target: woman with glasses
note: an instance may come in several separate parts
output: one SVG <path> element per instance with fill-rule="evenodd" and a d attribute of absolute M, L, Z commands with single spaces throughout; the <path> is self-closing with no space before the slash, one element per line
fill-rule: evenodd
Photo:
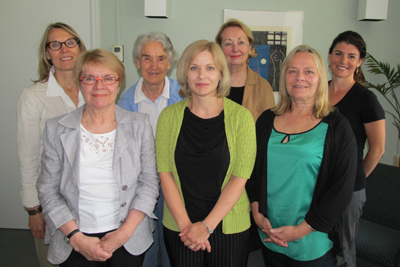
<path fill-rule="evenodd" d="M 77 60 L 73 72 L 74 81 L 79 87 L 86 102 L 84 106 L 63 116 L 47 120 L 43 141 L 44 148 L 41 173 L 37 185 L 40 201 L 46 223 L 46 240 L 50 245 L 48 257 L 50 262 L 64 267 L 73 266 L 108 266 L 129 267 L 141 266 L 142 255 L 153 242 L 152 233 L 154 216 L 153 212 L 159 192 L 159 180 L 156 171 L 154 139 L 148 114 L 127 111 L 115 105 L 115 101 L 125 77 L 124 65 L 111 53 L 101 48 L 83 53 Z"/>
<path fill-rule="evenodd" d="M 47 248 L 43 243 L 43 239 L 45 235 L 45 222 L 42 214 L 36 189 L 36 182 L 38 178 L 40 169 L 40 159 L 43 148 L 43 143 L 42 136 L 46 120 L 69 112 L 84 104 L 84 100 L 72 78 L 72 70 L 76 59 L 80 54 L 86 50 L 85 46 L 76 31 L 66 24 L 59 22 L 48 25 L 43 35 L 39 48 L 39 67 L 38 71 L 39 77 L 32 86 L 23 90 L 17 104 L 17 111 L 18 127 L 17 142 L 22 189 L 21 194 L 23 204 L 29 215 L 29 226 L 34 237 L 38 258 L 41 266 L 51 266 L 46 259 L 47 252 Z"/>

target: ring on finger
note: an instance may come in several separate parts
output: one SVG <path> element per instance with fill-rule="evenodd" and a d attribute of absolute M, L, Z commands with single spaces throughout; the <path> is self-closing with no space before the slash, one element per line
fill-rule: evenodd
<path fill-rule="evenodd" d="M 192 244 L 188 246 L 190 247 L 188 248 L 192 249 L 196 246 Z"/>

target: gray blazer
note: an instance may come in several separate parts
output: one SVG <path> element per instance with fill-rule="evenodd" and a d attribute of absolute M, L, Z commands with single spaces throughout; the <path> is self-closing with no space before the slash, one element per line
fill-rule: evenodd
<path fill-rule="evenodd" d="M 79 191 L 77 184 L 79 177 L 80 131 L 80 125 L 83 111 L 86 106 L 82 107 L 70 113 L 47 121 L 43 139 L 44 147 L 41 173 L 37 183 L 37 188 L 45 219 L 47 224 L 45 242 L 50 244 L 48 255 L 48 260 L 54 264 L 60 264 L 67 259 L 72 249 L 70 245 L 65 243 L 63 234 L 57 229 L 73 218 L 79 227 L 79 209 L 78 205 Z M 116 135 L 112 167 L 114 176 L 120 187 L 120 209 L 119 218 L 122 225 L 131 208 L 143 211 L 146 215 L 132 236 L 124 246 L 127 251 L 134 255 L 140 255 L 153 243 L 152 232 L 155 226 L 152 219 L 156 218 L 153 213 L 159 192 L 159 179 L 156 172 L 155 151 L 153 134 L 148 115 L 140 113 L 126 111 L 116 105 L 115 113 L 117 122 Z"/>

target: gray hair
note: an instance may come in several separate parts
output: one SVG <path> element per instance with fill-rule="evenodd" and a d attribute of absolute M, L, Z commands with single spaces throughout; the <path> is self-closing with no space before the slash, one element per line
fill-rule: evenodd
<path fill-rule="evenodd" d="M 171 41 L 169 37 L 165 34 L 161 32 L 151 32 L 147 34 L 142 34 L 138 36 L 135 42 L 133 50 L 133 57 L 134 63 L 135 61 L 140 59 L 140 55 L 143 45 L 147 43 L 149 41 L 153 41 L 160 42 L 163 46 L 168 55 L 168 60 L 170 61 L 171 65 L 171 70 L 175 66 L 178 60 L 178 53 L 175 51 Z"/>

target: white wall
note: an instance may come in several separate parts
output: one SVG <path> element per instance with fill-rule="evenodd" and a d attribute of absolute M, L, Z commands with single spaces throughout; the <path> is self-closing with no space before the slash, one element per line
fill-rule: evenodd
<path fill-rule="evenodd" d="M 400 1 L 396 0 L 389 1 L 388 20 L 376 22 L 357 21 L 358 0 L 287 0 L 283 1 L 269 0 L 197 0 L 170 0 L 171 17 L 167 19 L 145 18 L 144 13 L 144 0 L 100 0 L 101 11 L 100 12 L 101 44 L 102 48 L 111 49 L 112 44 L 121 44 L 125 46 L 125 64 L 127 75 L 125 88 L 128 88 L 137 81 L 139 77 L 132 59 L 132 50 L 135 39 L 140 34 L 156 30 L 162 31 L 170 37 L 177 51 L 181 54 L 185 47 L 192 42 L 199 39 L 213 40 L 223 21 L 223 9 L 289 11 L 304 11 L 303 43 L 311 46 L 321 53 L 323 57 L 327 58 L 328 49 L 333 39 L 341 32 L 348 30 L 352 30 L 361 34 L 366 42 L 368 51 L 380 60 L 390 62 L 393 66 L 400 62 L 400 51 L 398 47 L 400 42 L 400 15 Z M 392 124 L 393 120 L 391 116 L 387 114 L 387 137 L 386 152 L 381 161 L 392 165 L 396 147 L 397 131 Z M 385 109 L 392 109 L 379 94 L 378 98 Z M 366 72 L 367 79 L 377 83 L 377 78 Z"/>
<path fill-rule="evenodd" d="M 81 36 L 88 48 L 92 48 L 92 43 L 96 43 L 95 34 L 91 36 L 91 19 L 90 6 L 96 6 L 96 1 L 88 0 L 70 0 L 66 1 L 56 0 L 2 0 L 2 6 L 0 10 L 0 27 L 1 39 L 0 62 L 0 90 L 1 94 L 0 103 L 0 116 L 1 120 L 0 137 L 0 228 L 26 228 L 28 224 L 28 216 L 22 205 L 19 192 L 20 190 L 18 162 L 16 150 L 16 130 L 17 126 L 16 115 L 16 103 L 21 91 L 32 84 L 31 80 L 37 79 L 38 59 L 38 47 L 43 33 L 48 24 L 60 21 L 65 22 L 72 26 Z"/>
<path fill-rule="evenodd" d="M 399 27 L 400 23 L 400 1 L 394 0 L 389 2 L 388 20 L 379 22 L 360 22 L 356 20 L 358 4 L 358 0 L 287 0 L 283 1 L 269 0 L 170 0 L 171 14 L 170 19 L 152 19 L 144 17 L 144 0 L 100 0 L 100 47 L 110 50 L 112 44 L 121 44 L 125 46 L 125 65 L 127 73 L 126 89 L 132 85 L 139 77 L 131 58 L 131 51 L 137 35 L 158 29 L 169 35 L 177 51 L 181 53 L 188 44 L 199 39 L 213 40 L 223 20 L 223 9 L 288 11 L 297 10 L 304 11 L 304 21 L 303 42 L 312 46 L 326 57 L 330 43 L 338 33 L 349 29 L 359 32 L 364 38 L 368 46 L 368 51 L 381 60 L 389 62 L 393 65 L 400 60 L 400 51 L 398 47 L 400 41 Z M 0 100 L 0 215 L 0 227 L 13 228 L 25 228 L 27 224 L 27 215 L 22 206 L 19 195 L 20 190 L 18 164 L 16 152 L 16 119 L 15 106 L 19 95 L 23 88 L 31 85 L 31 80 L 37 78 L 37 48 L 42 34 L 48 23 L 59 21 L 66 22 L 76 29 L 83 38 L 88 48 L 96 46 L 91 43 L 90 25 L 94 19 L 89 17 L 88 10 L 95 0 L 70 0 L 66 1 L 56 0 L 3 0 L 0 15 L 1 48 L 0 55 L 0 91 L 2 96 Z M 396 144 L 396 129 L 391 125 L 392 120 L 388 115 L 387 126 L 387 147 L 382 162 L 391 164 Z M 382 97 L 379 98 L 384 107 L 389 108 Z M 376 81 L 375 77 L 367 74 L 367 78 Z"/>

